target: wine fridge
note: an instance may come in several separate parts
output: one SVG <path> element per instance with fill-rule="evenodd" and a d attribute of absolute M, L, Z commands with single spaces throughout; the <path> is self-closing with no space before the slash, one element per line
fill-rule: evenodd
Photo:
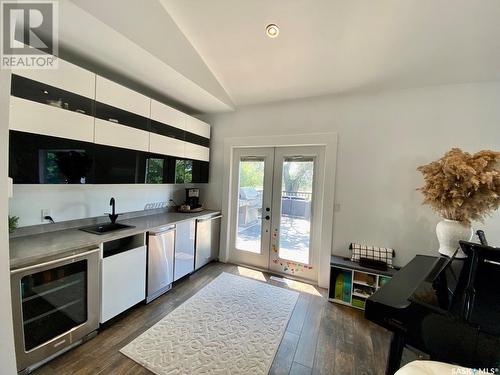
<path fill-rule="evenodd" d="M 12 302 L 17 366 L 19 372 L 28 373 L 42 363 L 79 343 L 96 331 L 98 327 L 99 307 L 99 249 L 93 249 L 83 253 L 48 262 L 11 271 Z"/>

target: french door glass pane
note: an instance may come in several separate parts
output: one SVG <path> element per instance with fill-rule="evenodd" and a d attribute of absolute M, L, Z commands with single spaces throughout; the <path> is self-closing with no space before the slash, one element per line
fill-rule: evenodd
<path fill-rule="evenodd" d="M 239 186 L 237 227 L 236 244 L 237 249 L 260 254 L 261 252 L 262 215 L 263 197 L 264 173 L 265 161 L 262 159 L 250 158 L 241 158 L 239 166 Z"/>
<path fill-rule="evenodd" d="M 309 264 L 312 199 L 314 164 L 313 158 L 296 157 L 298 158 L 285 158 L 283 165 L 281 196 L 280 235 L 279 240 L 279 258 L 306 264 Z"/>

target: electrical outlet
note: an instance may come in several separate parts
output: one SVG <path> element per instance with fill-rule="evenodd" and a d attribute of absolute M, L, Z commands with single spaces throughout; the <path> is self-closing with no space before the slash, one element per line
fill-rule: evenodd
<path fill-rule="evenodd" d="M 50 220 L 46 220 L 45 217 L 47 216 L 51 216 L 51 210 L 49 209 L 42 209 L 41 212 L 41 221 L 43 222 L 47 222 Z"/>

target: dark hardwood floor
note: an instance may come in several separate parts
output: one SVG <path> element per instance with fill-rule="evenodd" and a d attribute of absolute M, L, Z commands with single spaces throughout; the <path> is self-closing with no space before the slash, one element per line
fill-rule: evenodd
<path fill-rule="evenodd" d="M 365 320 L 362 312 L 348 307 L 332 304 L 325 299 L 326 291 L 307 284 L 291 281 L 286 284 L 269 279 L 271 275 L 229 264 L 212 263 L 179 283 L 169 292 L 148 305 L 139 305 L 118 317 L 101 329 L 96 337 L 53 360 L 34 372 L 38 375 L 91 374 L 126 374 L 131 375 L 150 374 L 152 373 L 120 353 L 119 349 L 124 346 L 176 308 L 222 272 L 226 272 L 264 280 L 271 284 L 300 291 L 300 295 L 273 363 L 270 374 L 334 374 L 338 375 L 363 374 L 384 374 L 390 336 L 387 331 Z"/>

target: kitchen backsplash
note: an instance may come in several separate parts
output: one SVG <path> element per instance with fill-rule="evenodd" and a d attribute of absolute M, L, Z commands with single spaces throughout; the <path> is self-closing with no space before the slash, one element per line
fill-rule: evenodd
<path fill-rule="evenodd" d="M 100 216 L 110 211 L 109 201 L 112 196 L 116 199 L 116 209 L 117 213 L 143 210 L 147 208 L 157 208 L 163 206 L 172 198 L 178 205 L 185 201 L 185 187 L 200 187 L 201 202 L 203 202 L 205 184 L 174 185 L 170 184 L 152 185 L 128 184 L 126 185 L 14 185 L 13 196 L 9 201 L 9 216 L 19 216 L 19 227 L 41 224 L 45 222 L 42 218 L 42 210 L 49 210 L 51 217 L 57 222 Z"/>

